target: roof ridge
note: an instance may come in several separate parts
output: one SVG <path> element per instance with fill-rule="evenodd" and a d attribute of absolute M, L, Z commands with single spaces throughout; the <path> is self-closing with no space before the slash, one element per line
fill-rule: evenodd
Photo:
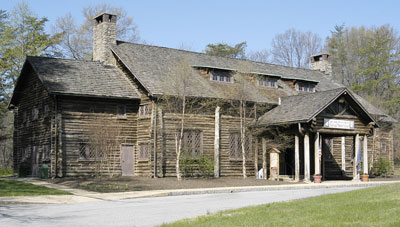
<path fill-rule="evenodd" d="M 98 61 L 89 60 L 83 59 L 77 59 L 61 58 L 57 57 L 43 56 L 38 56 L 28 55 L 26 56 L 27 60 L 29 58 L 43 58 L 47 59 L 62 60 L 70 61 L 81 62 L 86 62 L 101 63 Z"/>
<path fill-rule="evenodd" d="M 201 55 L 212 56 L 214 57 L 226 59 L 243 61 L 256 63 L 260 64 L 269 65 L 280 67 L 283 67 L 292 69 L 296 69 L 313 72 L 319 73 L 324 75 L 324 74 L 316 70 L 309 69 L 297 67 L 288 66 L 272 63 L 268 63 L 257 61 L 246 59 L 237 58 L 227 57 L 221 56 L 209 55 L 205 53 L 187 50 L 173 48 L 169 47 L 153 45 L 136 43 L 119 40 L 117 40 L 117 46 L 121 43 L 131 44 L 141 46 L 153 47 L 157 48 L 166 49 L 183 52 L 191 53 Z"/>

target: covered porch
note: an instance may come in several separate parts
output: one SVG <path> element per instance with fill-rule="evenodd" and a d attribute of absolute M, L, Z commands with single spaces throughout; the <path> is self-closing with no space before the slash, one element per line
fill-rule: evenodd
<path fill-rule="evenodd" d="M 279 157 L 280 162 L 278 166 L 279 172 L 278 176 L 273 178 L 289 178 L 296 181 L 310 182 L 321 176 L 323 180 L 345 179 L 359 181 L 361 175 L 369 175 L 370 171 L 369 163 L 371 150 L 368 140 L 374 134 L 374 128 L 378 126 L 374 120 L 367 112 L 360 103 L 355 100 L 350 91 L 344 88 L 323 92 L 313 93 L 283 98 L 281 104 L 258 119 L 255 125 L 255 131 L 262 141 L 263 154 L 266 154 L 265 159 L 269 158 L 268 151 L 268 144 L 271 128 L 280 128 L 289 140 L 290 146 L 280 152 Z M 269 175 L 268 179 L 272 173 L 267 173 L 272 167 L 267 168 L 271 160 L 263 160 L 263 166 L 266 170 L 264 175 Z"/>

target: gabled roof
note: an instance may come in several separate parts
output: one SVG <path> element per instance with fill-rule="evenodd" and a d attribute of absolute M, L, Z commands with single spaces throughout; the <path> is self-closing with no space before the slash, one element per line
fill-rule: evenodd
<path fill-rule="evenodd" d="M 374 119 L 358 101 L 347 88 L 340 88 L 336 89 L 325 91 L 285 97 L 282 98 L 281 104 L 270 111 L 266 113 L 257 120 L 256 125 L 263 126 L 302 123 L 309 122 L 331 104 L 338 98 L 344 94 L 349 95 L 354 102 L 352 103 L 362 110 L 358 113 L 368 118 L 371 122 L 375 122 Z"/>
<path fill-rule="evenodd" d="M 117 42 L 117 44 L 112 46 L 112 50 L 115 54 L 151 95 L 171 95 L 175 93 L 175 89 L 171 85 L 174 75 L 174 67 L 180 59 L 184 59 L 190 63 L 194 68 L 205 67 L 212 69 L 220 69 L 232 71 L 240 71 L 241 64 L 250 69 L 253 74 L 277 76 L 283 79 L 303 80 L 313 82 L 319 82 L 315 89 L 320 90 L 326 90 L 343 86 L 333 82 L 321 73 L 316 71 L 304 69 L 269 64 L 232 58 L 213 56 L 207 54 L 174 49 L 154 46 L 122 42 Z M 230 98 L 228 94 L 236 92 L 237 87 L 214 82 L 204 78 L 195 69 L 192 76 L 192 82 L 189 87 L 192 96 L 200 97 L 221 98 Z M 264 102 L 276 104 L 279 97 L 284 96 L 293 95 L 298 93 L 284 83 L 280 83 L 281 89 L 264 89 L 260 88 L 254 83 L 249 83 L 248 90 L 250 94 L 250 101 Z"/>
<path fill-rule="evenodd" d="M 17 82 L 12 99 L 10 103 L 13 104 L 18 92 L 20 80 L 27 75 L 23 75 L 24 69 L 29 64 L 37 75 L 44 86 L 50 94 L 68 95 L 75 96 L 100 97 L 124 99 L 140 99 L 140 94 L 137 90 L 118 68 L 113 66 L 104 65 L 98 62 L 90 61 L 82 61 L 43 57 L 38 57 L 28 56 Z"/>

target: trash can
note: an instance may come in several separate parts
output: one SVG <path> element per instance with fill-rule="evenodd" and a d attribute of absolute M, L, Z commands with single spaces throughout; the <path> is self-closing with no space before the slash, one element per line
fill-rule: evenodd
<path fill-rule="evenodd" d="M 43 166 L 42 164 L 39 170 L 39 176 L 41 179 L 45 179 L 48 178 L 48 170 L 49 166 L 47 164 L 43 164 Z"/>

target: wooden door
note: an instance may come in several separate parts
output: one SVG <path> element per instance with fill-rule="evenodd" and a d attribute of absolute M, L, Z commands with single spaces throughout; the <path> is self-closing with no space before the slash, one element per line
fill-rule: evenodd
<path fill-rule="evenodd" d="M 32 169 L 31 168 L 32 174 L 30 175 L 34 176 L 38 176 L 39 174 L 39 155 L 40 155 L 38 151 L 38 147 L 37 146 L 33 146 L 32 151 L 31 161 L 31 165 Z"/>
<path fill-rule="evenodd" d="M 133 176 L 134 174 L 134 146 L 130 144 L 121 144 L 120 150 L 121 154 L 121 158 L 120 163 L 121 161 L 122 176 Z"/>

